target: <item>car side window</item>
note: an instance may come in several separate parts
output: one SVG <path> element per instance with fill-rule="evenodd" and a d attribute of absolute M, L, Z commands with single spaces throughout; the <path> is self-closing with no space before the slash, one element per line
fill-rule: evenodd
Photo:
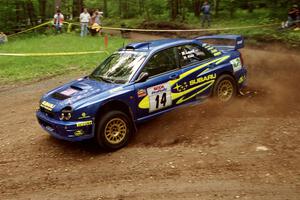
<path fill-rule="evenodd" d="M 152 75 L 153 76 L 166 72 L 179 68 L 178 67 L 176 60 L 177 58 L 176 56 L 177 52 L 176 48 L 170 48 L 165 50 L 164 50 L 157 53 L 151 58 L 150 59 L 143 68 L 142 72 L 147 72 L 151 78 Z"/>
<path fill-rule="evenodd" d="M 180 65 L 183 67 L 186 66 L 191 65 L 193 64 L 209 58 L 214 56 L 211 56 L 213 55 L 203 48 L 195 44 L 188 44 L 190 45 L 185 45 L 177 47 L 178 48 L 179 58 Z"/>

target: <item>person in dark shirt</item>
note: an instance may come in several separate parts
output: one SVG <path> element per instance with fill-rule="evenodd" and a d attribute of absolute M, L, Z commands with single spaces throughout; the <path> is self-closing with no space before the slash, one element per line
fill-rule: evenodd
<path fill-rule="evenodd" d="M 201 8 L 201 12 L 203 13 L 202 20 L 202 26 L 204 29 L 205 23 L 206 21 L 209 28 L 210 26 L 211 18 L 210 14 L 211 16 L 211 7 L 209 3 L 207 2 L 209 1 L 205 1 L 202 7 Z"/>
<path fill-rule="evenodd" d="M 294 25 L 296 25 L 296 29 L 297 27 L 299 30 L 300 26 L 300 11 L 298 5 L 295 4 L 289 11 L 288 14 L 288 27 L 290 27 Z"/>

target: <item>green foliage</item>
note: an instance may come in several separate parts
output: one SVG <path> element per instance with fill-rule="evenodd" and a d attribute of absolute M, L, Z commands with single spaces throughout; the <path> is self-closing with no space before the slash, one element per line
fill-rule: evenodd
<path fill-rule="evenodd" d="M 92 54 L 88 55 L 63 56 L 31 57 L 18 57 L 0 56 L 1 69 L 0 72 L 0 84 L 16 81 L 30 81 L 37 80 L 76 70 L 80 70 L 89 73 L 108 55 L 105 54 Z M 104 41 L 103 37 L 89 37 L 81 38 L 77 35 L 69 34 L 61 34 L 63 35 L 51 36 L 41 36 L 28 37 L 23 39 L 19 38 L 4 45 L 0 45 L 0 52 L 13 53 L 39 53 L 68 52 L 89 51 L 104 50 Z M 117 37 L 109 37 L 109 46 L 108 51 L 112 52 L 123 45 L 124 40 Z"/>
<path fill-rule="evenodd" d="M 166 21 L 172 19 L 178 21 L 197 20 L 197 9 L 199 12 L 199 8 L 195 8 L 195 6 L 199 7 L 204 0 L 120 0 L 49 0 L 0 0 L 0 30 L 8 33 L 25 29 L 28 26 L 32 26 L 36 24 L 41 20 L 44 21 L 53 17 L 55 9 L 59 2 L 60 7 L 66 19 L 70 19 L 73 13 L 74 14 L 73 19 L 78 20 L 78 14 L 81 10 L 83 6 L 87 7 L 91 12 L 97 8 L 105 12 L 106 18 L 115 20 L 122 19 L 162 20 Z M 257 9 L 264 8 L 269 18 L 286 18 L 287 9 L 298 0 L 215 0 L 211 0 L 210 2 L 216 15 L 221 16 L 228 16 L 237 18 L 236 13 L 239 9 L 255 14 Z M 106 10 L 104 5 L 107 5 Z"/>

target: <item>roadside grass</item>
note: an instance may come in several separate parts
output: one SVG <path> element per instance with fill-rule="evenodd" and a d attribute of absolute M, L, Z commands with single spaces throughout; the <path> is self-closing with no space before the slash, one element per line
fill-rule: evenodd
<path fill-rule="evenodd" d="M 26 82 L 36 81 L 58 75 L 74 71 L 81 71 L 84 73 L 89 73 L 105 59 L 108 55 L 104 53 L 99 54 L 56 56 L 26 57 L 0 56 L 0 85 L 23 81 Z M 72 34 L 62 34 L 60 35 L 53 35 L 49 36 L 41 35 L 30 35 L 26 37 L 14 38 L 4 45 L 0 45 L 0 52 L 4 53 L 48 53 L 71 52 L 92 51 L 105 50 L 103 37 L 93 37 L 89 36 L 81 39 L 78 35 Z M 117 37 L 109 37 L 108 49 L 106 50 L 110 53 L 121 47 L 123 45 L 124 39 Z"/>

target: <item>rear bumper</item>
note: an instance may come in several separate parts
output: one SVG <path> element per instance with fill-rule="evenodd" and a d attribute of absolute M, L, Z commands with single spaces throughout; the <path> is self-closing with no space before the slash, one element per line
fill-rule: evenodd
<path fill-rule="evenodd" d="M 37 117 L 39 123 L 44 130 L 54 137 L 58 139 L 69 141 L 81 141 L 93 138 L 94 136 L 94 119 L 89 119 L 89 120 L 70 122 L 72 121 L 64 121 L 56 120 L 52 118 L 49 117 L 42 112 L 38 110 L 36 113 L 36 117 Z"/>
<path fill-rule="evenodd" d="M 236 73 L 235 75 L 237 83 L 238 89 L 238 91 L 240 91 L 247 86 L 247 67 L 245 66 L 243 66 L 242 69 L 237 72 Z"/>

